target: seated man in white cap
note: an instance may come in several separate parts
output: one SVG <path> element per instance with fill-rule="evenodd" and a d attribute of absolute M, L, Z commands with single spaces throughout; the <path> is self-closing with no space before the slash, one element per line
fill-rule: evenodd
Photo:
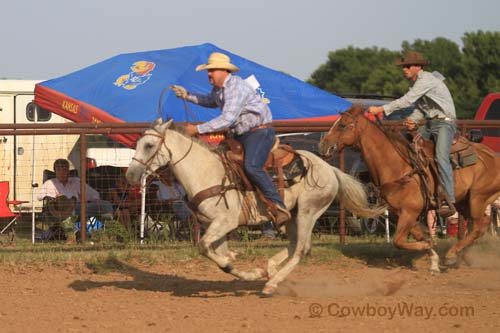
<path fill-rule="evenodd" d="M 277 227 L 288 221 L 291 216 L 267 173 L 263 171 L 263 166 L 273 145 L 275 137 L 275 130 L 271 127 L 272 117 L 270 109 L 254 89 L 239 76 L 232 75 L 240 69 L 231 63 L 229 56 L 214 51 L 210 56 L 207 64 L 203 64 L 196 67 L 196 71 L 207 70 L 208 74 L 208 79 L 213 88 L 210 94 L 205 95 L 188 92 L 184 87 L 178 86 L 171 87 L 177 96 L 196 104 L 212 108 L 221 107 L 221 114 L 217 117 L 200 125 L 186 124 L 186 133 L 192 136 L 205 133 L 220 132 L 227 128 L 234 134 L 234 138 L 241 143 L 244 148 L 245 154 L 244 168 L 248 177 L 274 205 L 271 209 L 274 221 Z"/>

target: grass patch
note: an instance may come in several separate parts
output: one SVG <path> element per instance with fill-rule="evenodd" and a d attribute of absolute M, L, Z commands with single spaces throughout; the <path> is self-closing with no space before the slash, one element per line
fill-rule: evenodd
<path fill-rule="evenodd" d="M 103 273 L 126 269 L 122 263 L 137 263 L 149 266 L 163 263 L 170 264 L 186 263 L 195 260 L 200 260 L 200 264 L 213 265 L 207 260 L 203 259 L 194 245 L 189 241 L 161 242 L 153 241 L 142 244 L 135 242 L 122 243 L 108 239 L 101 243 L 89 243 L 68 245 L 62 242 L 40 243 L 33 245 L 28 240 L 16 239 L 16 246 L 7 246 L 0 249 L 0 264 L 23 264 L 32 265 L 47 264 L 57 266 L 69 264 L 86 265 L 94 272 Z M 305 257 L 301 264 L 323 264 L 339 262 L 344 258 L 349 258 L 361 261 L 368 265 L 384 267 L 391 266 L 407 266 L 411 267 L 414 260 L 426 255 L 426 251 L 419 253 L 399 250 L 380 237 L 347 237 L 345 245 L 340 244 L 338 235 L 323 235 L 319 237 L 314 237 L 311 254 Z M 288 246 L 288 241 L 279 239 L 273 240 L 254 240 L 250 237 L 242 237 L 241 240 L 229 240 L 229 249 L 238 253 L 237 261 L 263 261 L 271 257 Z M 486 253 L 500 258 L 500 237 L 486 237 L 479 240 L 473 248 L 475 252 Z M 443 257 L 447 250 L 456 243 L 456 239 L 443 239 L 438 242 L 437 252 Z"/>

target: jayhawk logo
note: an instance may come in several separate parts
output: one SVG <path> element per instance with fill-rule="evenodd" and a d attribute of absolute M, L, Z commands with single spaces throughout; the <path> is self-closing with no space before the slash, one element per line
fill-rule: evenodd
<path fill-rule="evenodd" d="M 146 82 L 150 79 L 152 75 L 151 73 L 155 67 L 155 63 L 146 61 L 137 61 L 130 67 L 132 71 L 130 73 L 122 75 L 114 82 L 115 86 L 122 87 L 127 90 L 131 90 L 142 84 Z"/>
<path fill-rule="evenodd" d="M 264 97 L 265 93 L 261 88 L 260 84 L 256 77 L 253 74 L 244 80 L 251 88 L 255 90 L 257 94 L 259 94 L 263 102 L 267 104 L 270 104 L 270 100 L 266 97 L 265 96 Z"/>

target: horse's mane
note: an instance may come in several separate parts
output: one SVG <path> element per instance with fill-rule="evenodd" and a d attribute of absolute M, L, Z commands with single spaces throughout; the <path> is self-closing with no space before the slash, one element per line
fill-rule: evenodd
<path fill-rule="evenodd" d="M 380 131 L 381 131 L 391 144 L 395 146 L 395 149 L 400 151 L 400 152 L 405 154 L 405 157 L 409 158 L 410 151 L 412 151 L 412 146 L 411 148 L 410 142 L 407 137 L 406 137 L 396 128 L 388 128 L 374 121 L 367 119 L 368 123 L 372 126 L 376 127 Z"/>
<path fill-rule="evenodd" d="M 392 142 L 396 142 L 406 147 L 409 143 L 408 139 L 402 134 L 400 130 L 396 128 L 379 126 L 377 123 L 374 123 L 380 130 L 384 132 L 388 139 L 392 141 Z"/>
<path fill-rule="evenodd" d="M 197 137 L 192 137 L 188 135 L 185 131 L 185 127 L 183 125 L 176 123 L 172 123 L 172 124 L 169 129 L 173 130 L 186 137 L 187 138 L 193 139 L 194 142 L 211 151 L 215 151 L 216 147 L 209 144 L 205 141 L 200 139 Z"/>

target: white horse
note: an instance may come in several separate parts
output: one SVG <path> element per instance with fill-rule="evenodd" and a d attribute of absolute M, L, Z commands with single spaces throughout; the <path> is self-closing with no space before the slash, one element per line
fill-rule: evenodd
<path fill-rule="evenodd" d="M 284 200 L 288 209 L 292 211 L 292 220 L 286 223 L 286 233 L 290 242 L 288 248 L 281 251 L 268 261 L 267 270 L 256 268 L 249 271 L 244 271 L 232 266 L 231 261 L 235 259 L 234 253 L 228 250 L 226 235 L 242 224 L 257 225 L 270 219 L 266 212 L 266 205 L 252 192 L 241 192 L 233 188 L 228 188 L 224 193 L 207 198 L 200 202 L 195 212 L 198 221 L 206 226 L 206 232 L 198 244 L 200 253 L 215 262 L 223 271 L 244 280 L 269 278 L 262 292 L 266 296 L 274 293 L 279 283 L 284 280 L 299 262 L 302 254 L 309 252 L 311 245 L 311 235 L 315 222 L 330 205 L 338 193 L 346 208 L 358 216 L 369 217 L 380 215 L 384 211 L 383 207 L 369 208 L 364 186 L 354 178 L 333 167 L 319 157 L 307 151 L 298 151 L 307 171 L 304 177 L 297 183 L 285 190 Z M 173 128 L 171 120 L 165 123 L 159 118 L 144 134 L 137 143 L 135 155 L 129 166 L 126 176 L 130 183 L 139 183 L 142 174 L 153 174 L 158 168 L 168 164 L 178 181 L 183 185 L 190 201 L 198 193 L 209 188 L 221 185 L 225 176 L 225 169 L 218 154 L 205 143 L 184 134 L 182 128 Z M 250 214 L 244 212 L 244 195 L 250 196 Z M 285 265 L 279 268 L 288 259 Z"/>

